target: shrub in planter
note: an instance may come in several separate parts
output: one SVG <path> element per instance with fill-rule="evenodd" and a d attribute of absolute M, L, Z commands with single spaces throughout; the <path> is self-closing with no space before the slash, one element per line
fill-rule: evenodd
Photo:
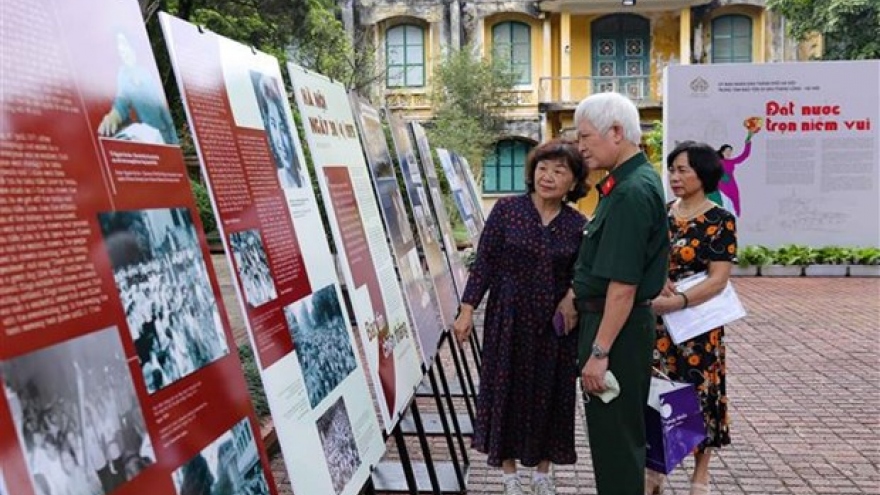
<path fill-rule="evenodd" d="M 880 248 L 866 247 L 868 248 L 860 248 L 853 250 L 852 261 L 850 268 L 850 276 L 863 276 L 880 277 Z"/>
<path fill-rule="evenodd" d="M 794 245 L 785 245 L 772 252 L 772 260 L 769 265 L 762 267 L 761 274 L 765 276 L 792 277 L 801 276 L 803 272 L 803 267 L 812 263 L 815 258 L 815 253 L 812 248 L 806 246 Z"/>
<path fill-rule="evenodd" d="M 738 261 L 737 265 L 732 268 L 732 275 L 737 276 L 753 276 L 758 275 L 761 267 L 768 264 L 771 260 L 772 254 L 771 250 L 763 246 L 748 246 L 739 250 L 737 255 Z"/>
<path fill-rule="evenodd" d="M 859 248 L 852 250 L 852 264 L 865 265 L 880 265 L 880 248 L 866 247 L 868 248 Z"/>
<path fill-rule="evenodd" d="M 850 248 L 834 246 L 825 246 L 814 251 L 814 264 L 807 266 L 804 271 L 806 276 L 832 276 L 841 277 L 846 276 L 853 253 Z"/>

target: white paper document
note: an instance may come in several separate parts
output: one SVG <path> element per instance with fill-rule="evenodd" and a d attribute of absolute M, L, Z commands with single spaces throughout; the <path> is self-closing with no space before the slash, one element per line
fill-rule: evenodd
<path fill-rule="evenodd" d="M 678 311 L 672 312 L 662 316 L 667 330 L 675 344 L 679 344 L 720 326 L 728 324 L 745 316 L 746 312 L 732 285 L 729 281 L 722 292 L 704 303 Z M 704 271 L 681 280 L 676 285 L 677 290 L 683 292 L 706 279 L 707 275 Z"/>

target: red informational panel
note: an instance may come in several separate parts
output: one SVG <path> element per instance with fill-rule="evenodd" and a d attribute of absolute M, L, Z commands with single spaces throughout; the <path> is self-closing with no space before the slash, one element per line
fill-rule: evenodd
<path fill-rule="evenodd" d="M 422 364 L 415 336 L 407 314 L 406 304 L 397 276 L 391 251 L 363 152 L 349 99 L 343 86 L 323 76 L 289 63 L 288 69 L 319 184 L 352 308 L 386 432 L 390 433 L 413 397 L 422 375 Z"/>
<path fill-rule="evenodd" d="M 379 208 L 385 224 L 404 295 L 415 334 L 418 338 L 423 364 L 430 369 L 437 351 L 443 328 L 437 297 L 430 276 L 422 265 L 412 225 L 409 219 L 388 146 L 379 112 L 367 102 L 351 93 L 351 105 L 360 131 L 373 184 L 377 194 Z"/>
<path fill-rule="evenodd" d="M 333 259 L 287 99 L 279 65 L 276 58 L 163 13 L 160 18 L 202 166 L 216 210 L 230 268 L 236 277 L 239 300 L 254 349 L 290 481 L 295 493 L 314 495 L 357 495 L 384 452 L 384 442 L 339 285 Z"/>
<path fill-rule="evenodd" d="M 198 487 L 226 487 L 229 493 L 275 493 L 274 485 L 189 184 L 175 129 L 136 0 L 53 1 L 49 0 L 4 0 L 0 6 L 0 349 L 0 467 L 0 491 L 18 495 L 74 493 L 128 495 L 206 493 Z"/>

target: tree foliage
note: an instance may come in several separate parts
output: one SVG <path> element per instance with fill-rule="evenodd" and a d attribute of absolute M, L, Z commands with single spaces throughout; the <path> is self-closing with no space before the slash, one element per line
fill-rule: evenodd
<path fill-rule="evenodd" d="M 190 184 L 198 211 L 199 216 L 201 220 L 204 232 L 209 233 L 217 231 L 217 225 L 210 199 L 206 186 L 197 181 L 191 180 Z"/>
<path fill-rule="evenodd" d="M 275 56 L 281 64 L 282 71 L 286 73 L 286 63 L 290 58 L 309 69 L 322 73 L 351 87 L 363 86 L 371 81 L 376 71 L 371 48 L 368 43 L 362 43 L 356 48 L 349 39 L 341 22 L 337 21 L 337 6 L 333 0 L 139 0 L 174 119 L 178 123 L 182 146 L 185 152 L 193 152 L 192 144 L 167 52 L 159 25 L 157 12 L 163 11 L 189 22 L 203 26 L 208 30 Z"/>
<path fill-rule="evenodd" d="M 374 43 L 364 32 L 358 33 L 353 41 L 347 36 L 343 24 L 338 18 L 335 3 L 331 0 L 306 0 L 310 5 L 306 19 L 296 37 L 292 40 L 290 52 L 294 60 L 301 65 L 314 70 L 342 83 L 346 88 L 356 90 L 363 93 L 371 84 L 382 76 L 376 65 Z"/>
<path fill-rule="evenodd" d="M 372 47 L 362 39 L 356 45 L 351 42 L 338 18 L 338 9 L 334 0 L 139 0 L 148 25 L 153 24 L 158 11 L 163 10 L 184 20 L 201 25 L 211 31 L 270 54 L 278 58 L 283 67 L 289 58 L 304 66 L 354 87 L 365 84 L 376 73 Z"/>
<path fill-rule="evenodd" d="M 307 16 L 311 6 L 304 0 L 141 0 L 159 5 L 159 9 L 164 10 L 187 21 L 205 26 L 209 30 L 277 56 L 284 61 L 284 50 L 294 37 L 303 29 L 301 20 Z"/>
<path fill-rule="evenodd" d="M 769 0 L 767 4 L 770 9 L 783 15 L 789 23 L 788 28 L 791 35 L 801 41 L 806 39 L 815 33 L 822 34 L 824 41 L 823 59 L 833 60 L 880 59 L 880 1 L 876 0 Z"/>
<path fill-rule="evenodd" d="M 433 75 L 432 104 L 435 116 L 432 127 L 428 131 L 433 146 L 456 151 L 468 160 L 478 181 L 482 178 L 482 162 L 489 149 L 500 136 L 503 128 L 503 110 L 509 104 L 515 76 L 510 70 L 501 65 L 480 57 L 477 50 L 469 46 L 456 51 L 451 51 L 437 66 Z"/>
<path fill-rule="evenodd" d="M 663 125 L 662 121 L 656 120 L 652 124 L 652 128 L 644 134 L 644 141 L 648 158 L 657 173 L 661 175 L 664 167 L 663 146 Z"/>

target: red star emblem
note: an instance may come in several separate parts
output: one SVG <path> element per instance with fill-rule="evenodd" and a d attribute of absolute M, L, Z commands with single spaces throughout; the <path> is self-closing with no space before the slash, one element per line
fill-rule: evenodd
<path fill-rule="evenodd" d="M 613 189 L 616 184 L 616 182 L 613 175 L 609 175 L 602 183 L 600 186 L 600 190 L 603 196 L 608 196 Z"/>

